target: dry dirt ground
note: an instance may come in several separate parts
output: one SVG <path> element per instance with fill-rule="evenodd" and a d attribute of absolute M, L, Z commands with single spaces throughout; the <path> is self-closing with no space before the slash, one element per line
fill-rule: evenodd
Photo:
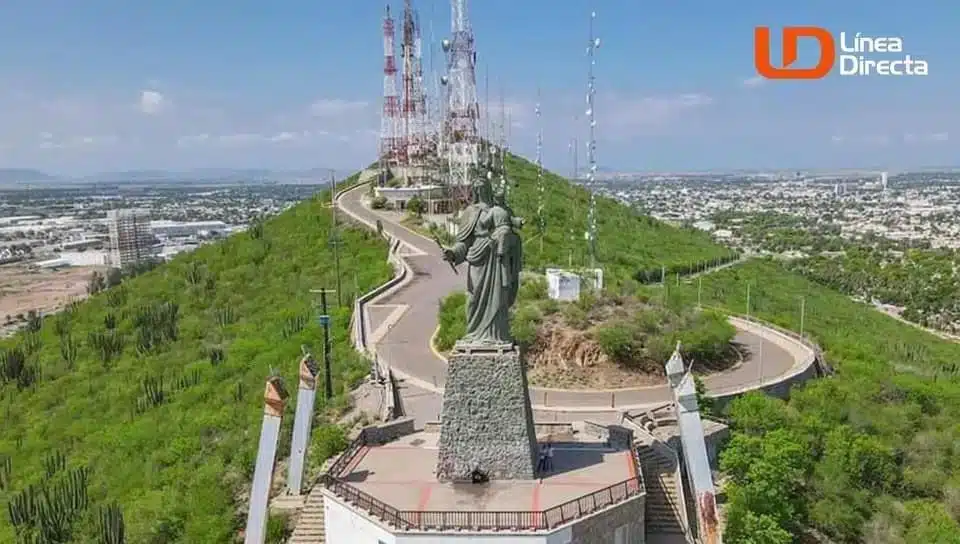
<path fill-rule="evenodd" d="M 56 311 L 72 300 L 85 297 L 88 280 L 95 267 L 78 267 L 52 271 L 35 271 L 22 264 L 0 266 L 0 318 L 4 324 L 9 321 L 8 317 L 15 319 L 17 314 L 25 314 L 32 309 L 43 313 L 48 313 Z"/>
<path fill-rule="evenodd" d="M 532 386 L 581 389 L 596 389 L 638 387 L 663 384 L 665 378 L 663 371 L 646 373 L 635 370 L 627 370 L 608 358 L 588 332 L 569 328 L 553 322 L 540 327 L 536 340 L 527 354 L 528 368 L 528 378 Z"/>
<path fill-rule="evenodd" d="M 647 361 L 637 368 L 626 368 L 606 356 L 600 346 L 588 330 L 576 329 L 564 323 L 558 315 L 548 317 L 539 327 L 536 339 L 525 354 L 528 364 L 527 375 L 531 385 L 564 389 L 617 389 L 631 387 L 642 387 L 664 384 L 666 378 L 663 366 L 667 361 Z M 727 356 L 710 364 L 710 371 L 722 371 L 734 365 L 739 359 L 736 342 L 732 342 Z M 601 309 L 598 304 L 595 314 L 610 314 L 609 309 Z"/>

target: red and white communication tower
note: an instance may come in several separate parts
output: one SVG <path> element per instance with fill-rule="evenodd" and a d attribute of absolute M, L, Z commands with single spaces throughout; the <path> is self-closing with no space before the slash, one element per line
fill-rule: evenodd
<path fill-rule="evenodd" d="M 397 90 L 397 71 L 394 40 L 395 34 L 394 22 L 388 4 L 383 23 L 384 58 L 383 105 L 381 120 L 380 147 L 380 184 L 384 183 L 390 167 L 401 165 L 405 160 L 405 151 L 399 131 L 400 119 L 400 102 Z"/>
<path fill-rule="evenodd" d="M 405 0 L 402 33 L 401 53 L 402 65 L 402 99 L 401 103 L 402 135 L 406 166 L 422 166 L 427 153 L 426 116 L 426 103 L 423 85 L 421 39 L 417 15 L 410 0 Z"/>

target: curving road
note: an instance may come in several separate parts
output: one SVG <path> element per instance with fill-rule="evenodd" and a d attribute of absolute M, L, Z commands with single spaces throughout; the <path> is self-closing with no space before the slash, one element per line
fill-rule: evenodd
<path fill-rule="evenodd" d="M 380 360 L 387 362 L 400 381 L 405 413 L 416 416 L 418 422 L 439 419 L 442 389 L 446 375 L 446 361 L 430 348 L 430 340 L 436 328 L 439 301 L 450 293 L 463 288 L 463 278 L 454 274 L 447 263 L 441 260 L 439 250 L 434 242 L 397 223 L 397 214 L 373 211 L 362 204 L 365 185 L 339 195 L 337 204 L 347 215 L 371 227 L 379 220 L 385 231 L 407 246 L 402 252 L 414 273 L 410 281 L 394 293 L 373 301 L 368 306 L 368 335 Z M 531 402 L 537 412 L 575 412 L 582 418 L 618 411 L 650 408 L 672 400 L 671 390 L 665 385 L 615 390 L 560 390 L 531 387 Z M 722 393 L 737 389 L 758 386 L 761 382 L 772 381 L 786 373 L 793 367 L 796 358 L 776 343 L 744 330 L 739 330 L 736 341 L 746 348 L 744 362 L 727 371 L 705 377 L 704 382 L 710 393 Z"/>

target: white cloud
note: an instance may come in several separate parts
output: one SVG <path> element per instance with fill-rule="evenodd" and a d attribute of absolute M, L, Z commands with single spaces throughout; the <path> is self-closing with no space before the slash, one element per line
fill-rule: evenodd
<path fill-rule="evenodd" d="M 49 132 L 40 132 L 37 146 L 41 149 L 49 150 L 54 149 L 72 149 L 111 146 L 117 144 L 119 140 L 116 136 L 108 135 L 86 136 L 58 137 Z"/>
<path fill-rule="evenodd" d="M 761 76 L 753 76 L 742 81 L 741 83 L 743 87 L 754 88 L 763 85 L 767 80 Z"/>
<path fill-rule="evenodd" d="M 142 113 L 149 115 L 155 115 L 160 113 L 168 104 L 168 102 L 164 95 L 156 91 L 150 90 L 144 90 L 140 92 L 139 108 Z"/>
<path fill-rule="evenodd" d="M 309 106 L 309 111 L 311 115 L 318 117 L 330 117 L 343 115 L 353 113 L 357 113 L 366 109 L 369 103 L 363 101 L 354 101 L 339 99 L 318 99 Z"/>
<path fill-rule="evenodd" d="M 844 134 L 836 134 L 831 137 L 831 143 L 835 145 L 862 146 L 876 146 L 880 147 L 892 145 L 896 143 L 901 143 L 910 145 L 931 144 L 940 143 L 949 141 L 949 134 L 946 132 L 938 132 L 924 133 L 910 132 L 902 134 L 900 138 L 894 137 L 884 134 L 856 134 L 852 135 Z"/>
<path fill-rule="evenodd" d="M 840 135 L 836 134 L 831 137 L 831 142 L 835 145 L 875 146 L 885 146 L 891 144 L 890 136 L 879 134 Z"/>
<path fill-rule="evenodd" d="M 947 142 L 949 139 L 949 133 L 945 132 L 938 132 L 934 133 L 925 133 L 921 134 L 913 133 L 905 133 L 903 136 L 903 141 L 908 144 L 938 143 L 943 142 Z"/>
<path fill-rule="evenodd" d="M 599 103 L 604 117 L 605 123 L 620 131 L 663 125 L 676 120 L 680 117 L 692 111 L 704 108 L 714 103 L 713 97 L 702 93 L 685 93 L 671 96 L 639 97 L 639 98 L 615 96 Z"/>
<path fill-rule="evenodd" d="M 182 148 L 212 145 L 223 147 L 237 147 L 267 144 L 282 144 L 298 142 L 304 142 L 311 139 L 329 136 L 328 132 L 321 130 L 302 130 L 300 131 L 283 131 L 268 133 L 246 132 L 226 133 L 218 135 L 213 135 L 206 133 L 182 136 L 177 139 L 177 145 Z"/>

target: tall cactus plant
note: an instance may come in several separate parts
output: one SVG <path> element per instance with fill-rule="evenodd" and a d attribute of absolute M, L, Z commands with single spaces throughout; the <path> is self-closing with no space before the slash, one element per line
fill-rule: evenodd
<path fill-rule="evenodd" d="M 125 544 L 125 528 L 123 515 L 122 511 L 118 505 L 114 503 L 106 507 L 101 509 L 98 524 L 99 539 L 100 544 Z"/>

